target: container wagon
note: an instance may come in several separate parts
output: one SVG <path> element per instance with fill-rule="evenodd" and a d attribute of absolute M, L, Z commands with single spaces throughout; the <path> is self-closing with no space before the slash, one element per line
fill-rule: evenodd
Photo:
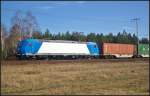
<path fill-rule="evenodd" d="M 30 39 L 24 39 L 18 43 L 17 52 L 17 57 L 20 59 L 39 58 L 37 59 L 46 58 L 52 59 L 56 58 L 60 58 L 62 59 L 63 57 L 76 58 L 91 58 L 95 58 L 99 57 L 99 50 L 97 44 L 93 42 L 84 42 L 70 41 L 54 40 L 46 40 Z"/>
<path fill-rule="evenodd" d="M 138 47 L 138 55 L 141 57 L 149 57 L 149 44 L 139 44 Z"/>
<path fill-rule="evenodd" d="M 117 58 L 122 57 L 133 57 L 136 53 L 136 46 L 132 44 L 125 44 L 111 43 L 101 43 L 99 47 L 101 51 L 100 56 L 103 57 L 113 57 Z"/>

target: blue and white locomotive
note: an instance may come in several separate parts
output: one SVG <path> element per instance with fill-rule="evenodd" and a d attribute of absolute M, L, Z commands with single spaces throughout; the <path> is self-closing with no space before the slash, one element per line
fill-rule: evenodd
<path fill-rule="evenodd" d="M 21 59 L 27 59 L 34 58 L 38 59 L 45 58 L 51 59 L 56 58 L 65 58 L 63 57 L 70 58 L 98 58 L 100 53 L 97 44 L 94 42 L 83 42 L 71 41 L 55 40 L 47 40 L 31 39 L 24 39 L 18 43 L 17 50 L 17 57 Z"/>

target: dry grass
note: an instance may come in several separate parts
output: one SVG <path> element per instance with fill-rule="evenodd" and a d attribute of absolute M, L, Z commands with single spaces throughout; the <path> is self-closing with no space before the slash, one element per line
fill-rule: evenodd
<path fill-rule="evenodd" d="M 105 94 L 110 94 L 117 95 L 115 94 L 129 95 L 133 95 L 131 94 L 137 95 L 139 94 L 144 95 L 148 95 L 149 93 L 149 66 L 148 61 L 140 61 L 142 62 L 137 61 L 131 62 L 97 62 L 91 63 L 93 62 L 87 62 L 83 63 L 75 62 L 72 64 L 59 63 L 59 64 L 41 64 L 13 65 L 6 65 L 2 64 L 1 67 L 1 79 L 2 77 L 1 88 L 2 94 L 19 94 L 46 95 L 59 95 L 57 94 L 66 95 L 90 95 L 90 94 L 94 95 L 98 94 L 101 95 Z"/>

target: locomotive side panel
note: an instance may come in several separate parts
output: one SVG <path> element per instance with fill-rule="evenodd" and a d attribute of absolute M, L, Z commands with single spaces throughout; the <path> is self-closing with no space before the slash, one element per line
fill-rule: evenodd
<path fill-rule="evenodd" d="M 90 55 L 90 53 L 88 49 L 86 44 L 72 43 L 59 43 L 47 42 L 43 42 L 40 48 L 37 53 L 37 55 Z"/>

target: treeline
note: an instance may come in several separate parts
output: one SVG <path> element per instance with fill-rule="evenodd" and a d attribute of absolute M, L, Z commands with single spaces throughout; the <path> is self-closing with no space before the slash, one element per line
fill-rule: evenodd
<path fill-rule="evenodd" d="M 11 28 L 8 30 L 6 26 L 3 24 L 1 24 L 1 56 L 2 58 L 6 58 L 9 56 L 14 56 L 12 55 L 16 54 L 16 50 L 18 41 L 28 38 L 42 39 L 55 40 L 67 40 L 80 41 L 87 42 L 89 41 L 101 43 L 99 42 L 121 43 L 134 44 L 138 43 L 137 42 L 137 38 L 135 34 L 131 34 L 123 30 L 123 32 L 120 32 L 116 35 L 110 33 L 106 35 L 105 35 L 102 33 L 98 33 L 92 32 L 86 35 L 85 36 L 84 32 L 68 32 L 70 31 L 64 32 L 60 32 L 56 34 L 53 34 L 55 33 L 49 31 L 47 28 L 45 32 L 41 32 L 40 29 L 40 28 L 35 17 L 30 11 L 26 13 L 22 13 L 21 11 L 17 11 L 15 15 L 12 17 L 11 22 Z M 143 38 L 140 40 L 140 43 L 149 43 L 149 41 L 147 38 Z"/>
<path fill-rule="evenodd" d="M 112 43 L 116 43 L 131 44 L 137 44 L 137 36 L 135 34 L 131 34 L 127 32 L 124 29 L 123 32 L 120 32 L 116 35 L 112 35 L 114 34 L 110 33 L 106 35 L 105 35 L 102 33 L 96 33 L 92 32 L 86 35 L 82 33 L 84 32 L 70 32 L 68 31 L 64 33 L 63 32 L 56 34 L 51 34 L 53 33 L 48 30 L 50 29 L 46 29 L 46 30 L 43 35 L 42 33 L 39 37 L 39 39 L 43 39 L 58 40 L 58 39 L 61 40 L 66 40 L 81 41 L 86 42 L 90 41 L 99 43 L 103 42 Z M 149 42 L 147 38 L 142 38 L 142 39 L 138 41 L 141 43 L 147 43 Z M 38 37 L 33 37 L 36 38 Z"/>

